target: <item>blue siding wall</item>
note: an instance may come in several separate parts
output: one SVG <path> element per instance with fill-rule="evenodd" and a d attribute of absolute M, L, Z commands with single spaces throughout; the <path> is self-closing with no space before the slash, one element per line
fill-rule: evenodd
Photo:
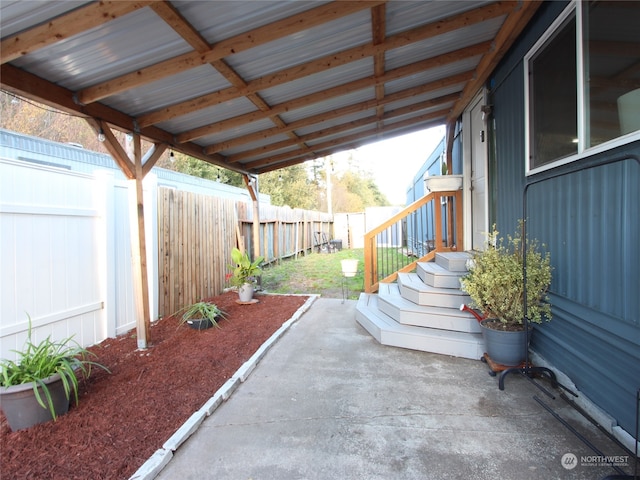
<path fill-rule="evenodd" d="M 582 392 L 609 414 L 629 433 L 635 433 L 635 394 L 640 385 L 640 272 L 640 167 L 631 157 L 640 157 L 640 141 L 610 151 L 589 157 L 561 169 L 551 170 L 528 180 L 548 179 L 530 187 L 527 196 L 528 236 L 546 244 L 552 256 L 554 275 L 551 290 L 553 321 L 536 328 L 531 347 L 571 378 Z M 524 149 L 524 86 L 522 57 L 566 4 L 550 2 L 542 6 L 534 22 L 490 79 L 490 100 L 493 105 L 492 137 L 495 148 L 490 157 L 490 183 L 498 230 L 506 234 L 515 230 L 518 219 L 523 217 L 523 190 L 526 183 Z M 592 167 L 555 178 L 550 176 L 575 168 Z M 593 166 L 603 161 L 627 158 L 623 161 L 602 166 Z"/>

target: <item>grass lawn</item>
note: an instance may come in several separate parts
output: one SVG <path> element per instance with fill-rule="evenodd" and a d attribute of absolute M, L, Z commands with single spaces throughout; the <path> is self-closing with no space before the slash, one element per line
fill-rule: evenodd
<path fill-rule="evenodd" d="M 358 272 L 355 277 L 344 279 L 348 287 L 348 299 L 357 299 L 363 290 L 363 249 L 346 249 L 333 253 L 311 253 L 304 256 L 300 256 L 296 259 L 287 259 L 264 268 L 262 276 L 262 288 L 266 291 L 272 293 L 281 293 L 320 294 L 325 297 L 332 298 L 343 298 L 342 287 L 343 277 L 341 271 L 341 259 L 358 259 Z"/>

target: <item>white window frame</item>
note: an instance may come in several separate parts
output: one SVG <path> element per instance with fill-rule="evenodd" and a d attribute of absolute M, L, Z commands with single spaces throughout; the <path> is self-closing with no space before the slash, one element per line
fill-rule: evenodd
<path fill-rule="evenodd" d="M 587 121 L 585 107 L 584 55 L 582 38 L 583 32 L 582 0 L 573 0 L 543 34 L 524 57 L 523 65 L 524 71 L 524 92 L 525 150 L 525 175 L 532 175 L 570 163 L 595 154 L 601 153 L 632 142 L 640 140 L 640 132 L 638 131 L 623 135 L 589 148 L 586 148 Z M 530 99 L 530 75 L 529 66 L 531 58 L 542 48 L 547 41 L 564 23 L 567 18 L 575 12 L 576 21 L 576 47 L 577 57 L 576 61 L 577 69 L 576 73 L 578 98 L 577 107 L 578 153 L 560 158 L 559 159 L 531 169 L 531 150 Z"/>

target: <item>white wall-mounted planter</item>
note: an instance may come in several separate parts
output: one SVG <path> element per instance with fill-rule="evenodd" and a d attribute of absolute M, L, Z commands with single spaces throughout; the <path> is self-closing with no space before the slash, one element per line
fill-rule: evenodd
<path fill-rule="evenodd" d="M 424 176 L 425 192 L 455 191 L 462 189 L 463 179 L 463 175 L 444 175 L 440 176 Z"/>

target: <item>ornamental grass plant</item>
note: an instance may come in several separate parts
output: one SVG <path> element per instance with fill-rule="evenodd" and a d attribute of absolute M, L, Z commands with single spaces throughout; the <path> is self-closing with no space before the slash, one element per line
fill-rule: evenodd
<path fill-rule="evenodd" d="M 33 383 L 33 390 L 37 401 L 44 408 L 49 410 L 53 419 L 57 419 L 48 385 L 43 381 L 54 375 L 59 375 L 63 384 L 66 398 L 70 399 L 72 392 L 76 405 L 78 401 L 78 374 L 85 378 L 89 377 L 93 365 L 110 372 L 106 367 L 91 360 L 96 355 L 81 347 L 71 336 L 58 342 L 52 340 L 50 336 L 36 344 L 32 340 L 32 332 L 31 319 L 28 315 L 29 321 L 27 337 L 23 349 L 19 351 L 13 350 L 17 355 L 17 360 L 0 360 L 0 386 L 5 387 Z"/>
<path fill-rule="evenodd" d="M 199 319 L 208 320 L 215 328 L 221 328 L 217 322 L 218 318 L 226 318 L 226 313 L 218 307 L 215 303 L 206 301 L 201 301 L 185 306 L 173 315 L 180 315 L 179 326 L 190 321 Z"/>

